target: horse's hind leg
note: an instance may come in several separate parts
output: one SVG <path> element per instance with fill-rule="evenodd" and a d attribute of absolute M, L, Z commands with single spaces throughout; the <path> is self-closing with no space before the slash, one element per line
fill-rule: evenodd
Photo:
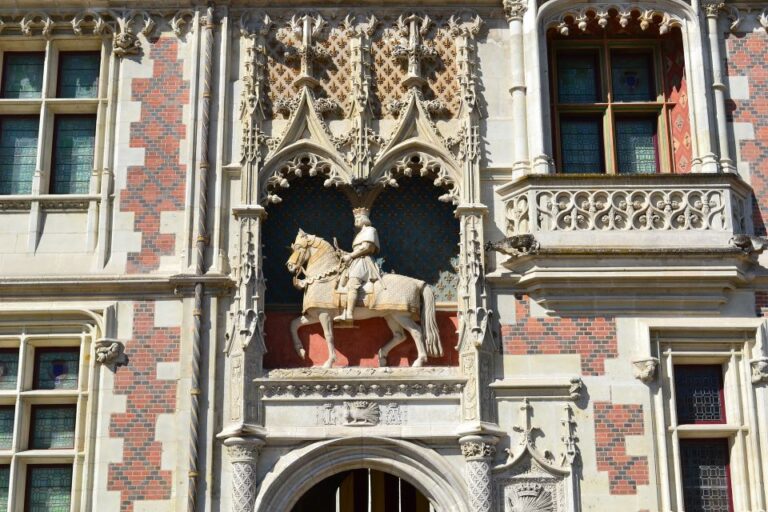
<path fill-rule="evenodd" d="M 319 314 L 318 317 L 323 329 L 324 335 L 328 348 L 328 358 L 323 365 L 324 368 L 331 368 L 336 360 L 333 329 L 333 318 L 330 313 L 324 312 Z"/>
<path fill-rule="evenodd" d="M 422 367 L 427 361 L 428 357 L 422 335 L 421 327 L 418 323 L 411 319 L 410 315 L 406 314 L 396 315 L 393 318 L 410 333 L 416 345 L 418 354 L 416 359 L 411 366 L 415 367 Z"/>
<path fill-rule="evenodd" d="M 378 351 L 378 358 L 379 366 L 382 367 L 388 366 L 387 361 L 387 355 L 392 349 L 406 340 L 406 336 L 401 325 L 398 323 L 392 315 L 383 316 L 394 336 Z"/>

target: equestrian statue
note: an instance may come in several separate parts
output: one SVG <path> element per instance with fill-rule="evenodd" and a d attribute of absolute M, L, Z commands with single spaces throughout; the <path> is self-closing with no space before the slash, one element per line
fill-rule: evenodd
<path fill-rule="evenodd" d="M 348 327 L 353 321 L 377 317 L 383 317 L 394 336 L 378 352 L 379 366 L 387 366 L 387 356 L 392 349 L 406 340 L 406 330 L 416 343 L 418 354 L 412 366 L 423 366 L 429 357 L 441 357 L 443 352 L 436 320 L 435 299 L 432 287 L 420 280 L 392 273 L 382 273 L 372 258 L 380 249 L 377 231 L 371 224 L 368 208 L 357 208 L 353 211 L 357 232 L 350 252 L 341 251 L 334 238 L 334 246 L 317 236 L 306 233 L 300 229 L 292 246 L 292 253 L 286 264 L 293 277 L 293 285 L 304 291 L 302 315 L 291 322 L 291 333 L 294 347 L 301 358 L 306 358 L 306 352 L 298 335 L 299 327 L 317 323 L 321 323 L 329 354 L 323 366 L 330 369 L 336 360 L 334 341 L 334 322 Z"/>

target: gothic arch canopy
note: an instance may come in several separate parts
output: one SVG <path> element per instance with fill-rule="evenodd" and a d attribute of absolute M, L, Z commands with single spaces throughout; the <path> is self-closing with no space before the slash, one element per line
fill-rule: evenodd
<path fill-rule="evenodd" d="M 264 479 L 257 500 L 255 512 L 271 512 L 277 510 L 290 510 L 305 492 L 329 476 L 349 469 L 369 468 L 387 472 L 409 481 L 435 505 L 436 509 L 445 512 L 468 512 L 466 505 L 468 501 L 463 477 L 438 454 L 427 448 L 407 441 L 380 437 L 354 437 L 318 442 L 284 456 Z"/>

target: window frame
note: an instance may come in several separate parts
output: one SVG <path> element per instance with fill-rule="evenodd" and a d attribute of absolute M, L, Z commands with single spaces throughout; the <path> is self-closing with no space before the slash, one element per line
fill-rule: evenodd
<path fill-rule="evenodd" d="M 645 39 L 616 39 L 606 34 L 600 39 L 567 40 L 549 39 L 550 96 L 553 140 L 553 150 L 557 172 L 563 173 L 562 164 L 563 160 L 560 121 L 561 117 L 587 114 L 602 118 L 603 171 L 597 174 L 628 175 L 637 173 L 619 172 L 616 127 L 618 117 L 651 117 L 656 119 L 656 173 L 671 173 L 673 158 L 670 137 L 670 113 L 676 103 L 667 100 L 664 94 L 665 88 L 660 41 Z M 617 50 L 632 53 L 649 53 L 656 99 L 647 102 L 613 100 L 611 53 Z M 559 99 L 559 59 L 562 54 L 573 54 L 592 51 L 597 54 L 595 61 L 600 68 L 595 72 L 600 101 L 593 103 L 561 103 Z"/>
<path fill-rule="evenodd" d="M 93 428 L 91 397 L 94 380 L 89 354 L 98 335 L 98 326 L 78 320 L 65 320 L 55 321 L 31 320 L 21 324 L 0 322 L 0 349 L 19 351 L 19 367 L 15 389 L 0 390 L 0 405 L 15 407 L 15 417 L 11 449 L 0 450 L 0 465 L 10 465 L 9 498 L 9 510 L 17 510 L 28 504 L 29 470 L 31 466 L 64 465 L 72 469 L 72 486 L 70 497 L 72 510 L 77 510 L 84 503 L 83 484 L 88 467 L 88 437 Z M 33 407 L 60 406 L 75 406 L 75 421 L 74 444 L 72 448 L 31 449 L 33 422 Z M 78 382 L 76 389 L 38 389 L 34 388 L 37 353 L 62 349 L 79 349 L 78 364 Z"/>
<path fill-rule="evenodd" d="M 4 89 L 5 53 L 44 53 L 43 85 L 40 98 L 5 98 L 0 95 L 0 109 L 4 115 L 30 115 L 38 118 L 39 122 L 35 174 L 33 178 L 30 194 L 12 194 L 0 195 L 0 199 L 34 199 L 38 197 L 99 199 L 100 175 L 98 171 L 103 165 L 103 152 L 106 142 L 106 128 L 103 120 L 107 113 L 109 68 L 111 56 L 108 45 L 100 38 L 62 36 L 44 40 L 8 36 L 0 39 L 0 89 Z M 55 118 L 60 115 L 92 115 L 96 117 L 96 126 L 94 141 L 94 156 L 87 194 L 62 193 L 53 194 L 53 145 Z M 60 54 L 81 53 L 100 54 L 98 81 L 96 96 L 92 98 L 62 98 L 58 96 L 61 61 Z"/>
<path fill-rule="evenodd" d="M 679 439 L 719 438 L 728 440 L 730 448 L 729 461 L 733 504 L 734 510 L 751 510 L 764 503 L 768 493 L 759 482 L 764 473 L 763 462 L 768 446 L 768 441 L 761 439 L 767 429 L 762 402 L 768 398 L 768 391 L 751 383 L 751 362 L 765 353 L 768 336 L 768 323 L 761 319 L 739 318 L 647 318 L 638 321 L 639 347 L 648 347 L 638 355 L 644 358 L 654 357 L 659 360 L 656 382 L 651 385 L 651 404 L 655 436 L 655 460 L 658 478 L 660 510 L 684 510 L 682 490 Z M 719 364 L 724 366 L 724 389 L 727 424 L 672 425 L 670 419 L 675 410 L 675 403 L 671 397 L 675 393 L 674 384 L 670 384 L 670 366 L 673 361 L 678 364 Z"/>

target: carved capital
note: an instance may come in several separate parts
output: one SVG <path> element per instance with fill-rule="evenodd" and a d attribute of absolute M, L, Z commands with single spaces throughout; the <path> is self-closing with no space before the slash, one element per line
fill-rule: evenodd
<path fill-rule="evenodd" d="M 258 486 L 258 476 L 256 464 L 260 450 L 265 441 L 259 437 L 231 437 L 224 440 L 224 444 L 227 448 L 232 466 L 232 512 L 252 512 L 255 504 Z"/>
<path fill-rule="evenodd" d="M 701 6 L 705 13 L 708 18 L 717 18 L 721 10 L 725 8 L 725 2 L 709 2 L 707 3 L 703 3 Z"/>
<path fill-rule="evenodd" d="M 635 378 L 640 380 L 644 383 L 649 384 L 655 380 L 656 370 L 659 363 L 659 359 L 654 357 L 633 361 L 633 373 Z"/>
<path fill-rule="evenodd" d="M 459 440 L 461 448 L 462 454 L 467 460 L 487 459 L 491 459 L 495 456 L 496 450 L 496 444 L 498 440 L 495 437 L 472 435 L 463 437 Z"/>
<path fill-rule="evenodd" d="M 258 460 L 261 449 L 265 442 L 259 438 L 246 438 L 235 437 L 229 438 L 224 441 L 231 463 L 242 463 L 255 464 Z"/>
<path fill-rule="evenodd" d="M 508 23 L 517 20 L 522 20 L 524 15 L 527 10 L 527 2 L 524 0 L 503 0 L 503 7 Z"/>
<path fill-rule="evenodd" d="M 127 365 L 129 361 L 128 357 L 124 352 L 124 344 L 117 340 L 109 338 L 101 338 L 95 342 L 94 346 L 96 363 L 106 366 L 114 371 L 119 367 Z"/>
<path fill-rule="evenodd" d="M 751 379 L 754 384 L 768 383 L 768 357 L 761 357 L 750 360 L 751 370 Z"/>

